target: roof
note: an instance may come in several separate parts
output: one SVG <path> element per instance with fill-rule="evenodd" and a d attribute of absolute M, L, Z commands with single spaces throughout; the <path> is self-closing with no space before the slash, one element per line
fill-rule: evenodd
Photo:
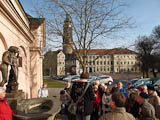
<path fill-rule="evenodd" d="M 88 50 L 88 54 L 111 54 L 109 55 L 118 54 L 138 54 L 136 52 L 125 48 L 117 48 L 113 49 L 92 49 Z M 82 50 L 81 51 L 82 53 Z"/>

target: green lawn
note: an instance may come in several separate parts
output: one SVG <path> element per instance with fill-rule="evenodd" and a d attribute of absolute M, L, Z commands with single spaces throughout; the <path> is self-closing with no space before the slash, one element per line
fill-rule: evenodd
<path fill-rule="evenodd" d="M 66 87 L 66 83 L 64 83 L 52 80 L 44 80 L 44 83 L 47 83 L 49 89 L 50 88 L 62 88 Z"/>

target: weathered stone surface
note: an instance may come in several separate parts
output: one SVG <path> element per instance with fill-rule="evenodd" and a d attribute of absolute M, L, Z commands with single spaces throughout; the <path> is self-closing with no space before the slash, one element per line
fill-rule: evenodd
<path fill-rule="evenodd" d="M 54 118 L 55 114 L 57 114 L 60 110 L 61 106 L 60 108 L 60 103 L 58 98 L 54 97 L 49 97 L 51 98 L 42 98 L 26 99 L 21 101 L 18 105 L 17 109 L 17 113 L 18 114 L 14 115 L 14 120 L 46 120 L 52 118 Z"/>

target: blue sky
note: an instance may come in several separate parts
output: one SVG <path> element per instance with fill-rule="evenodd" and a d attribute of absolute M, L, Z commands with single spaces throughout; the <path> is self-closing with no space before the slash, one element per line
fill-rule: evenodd
<path fill-rule="evenodd" d="M 129 7 L 125 9 L 125 14 L 132 18 L 132 21 L 135 22 L 136 28 L 131 30 L 124 31 L 122 34 L 122 37 L 124 34 L 124 38 L 122 39 L 116 40 L 114 43 L 113 40 L 109 40 L 111 41 L 109 47 L 107 48 L 112 48 L 124 46 L 128 47 L 133 44 L 137 37 L 137 36 L 142 35 L 147 35 L 147 36 L 151 34 L 152 30 L 155 26 L 160 25 L 160 13 L 159 15 L 160 9 L 160 0 L 121 0 L 123 1 L 127 1 L 129 5 Z M 33 10 L 33 5 L 35 1 L 36 0 L 20 0 L 21 3 L 25 11 L 31 15 L 31 16 L 36 17 L 36 15 L 32 12 Z"/>

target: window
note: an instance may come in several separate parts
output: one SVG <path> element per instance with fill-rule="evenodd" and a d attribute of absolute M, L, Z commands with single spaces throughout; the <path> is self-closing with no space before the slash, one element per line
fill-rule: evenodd
<path fill-rule="evenodd" d="M 105 65 L 104 67 L 104 71 L 106 71 Z"/>
<path fill-rule="evenodd" d="M 106 56 L 103 57 L 106 58 Z"/>
<path fill-rule="evenodd" d="M 100 65 L 102 65 L 102 61 L 100 61 Z"/>
<path fill-rule="evenodd" d="M 104 65 L 106 65 L 106 61 L 104 61 Z"/>
<path fill-rule="evenodd" d="M 99 61 L 97 61 L 97 65 L 99 65 Z"/>
<path fill-rule="evenodd" d="M 102 72 L 102 68 L 101 66 L 101 70 Z"/>

